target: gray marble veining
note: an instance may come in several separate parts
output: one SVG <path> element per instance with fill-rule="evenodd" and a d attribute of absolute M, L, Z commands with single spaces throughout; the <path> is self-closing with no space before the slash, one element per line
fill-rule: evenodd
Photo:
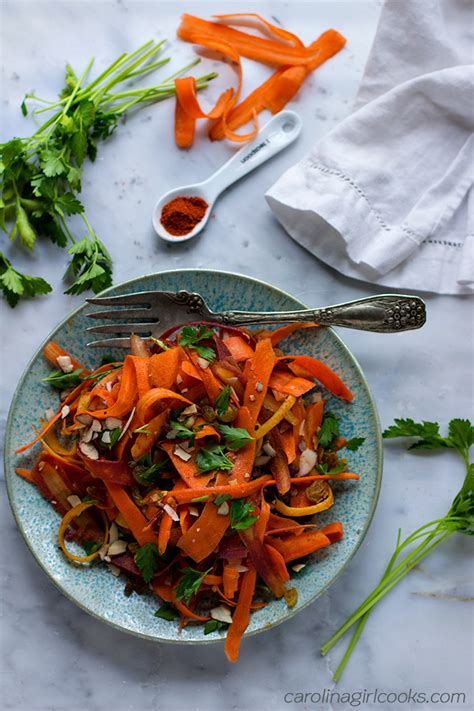
<path fill-rule="evenodd" d="M 462 467 L 453 454 L 413 456 L 396 444 L 386 445 L 384 481 L 379 505 L 367 539 L 346 571 L 318 601 L 288 623 L 245 641 L 238 666 L 227 665 L 220 645 L 201 648 L 162 646 L 126 636 L 92 619 L 61 596 L 35 564 L 22 541 L 8 509 L 3 481 L 1 492 L 2 665 L 1 684 L 3 707 L 15 711 L 190 710 L 344 709 L 343 703 L 288 703 L 288 693 L 331 690 L 331 677 L 344 647 L 340 646 L 324 660 L 317 650 L 377 580 L 393 547 L 398 526 L 407 532 L 445 512 L 463 476 Z M 375 30 L 380 1 L 254 2 L 245 6 L 268 17 L 273 16 L 308 41 L 332 25 L 348 37 L 347 49 L 311 76 L 290 108 L 301 113 L 305 127 L 299 141 L 222 196 L 204 234 L 190 243 L 174 246 L 158 241 L 151 227 L 151 210 L 158 195 L 176 185 L 205 178 L 233 152 L 233 146 L 209 143 L 201 126 L 196 147 L 183 154 L 172 143 L 173 101 L 152 107 L 129 119 L 100 151 L 97 163 L 86 167 L 83 196 L 91 222 L 114 256 L 116 282 L 152 271 L 182 267 L 210 267 L 237 271 L 275 283 L 311 306 L 335 303 L 381 292 L 369 285 L 346 279 L 315 260 L 285 235 L 268 210 L 263 194 L 280 173 L 305 154 L 311 145 L 349 112 Z M 470 685 L 473 583 L 469 565 L 469 541 L 455 536 L 406 579 L 374 612 L 337 691 L 383 691 L 464 692 L 472 704 Z M 24 93 L 33 89 L 43 96 L 54 96 L 60 87 L 65 60 L 80 68 L 93 53 L 98 66 L 151 37 L 169 37 L 174 68 L 192 58 L 192 48 L 173 39 L 180 11 L 186 10 L 201 16 L 244 8 L 238 3 L 101 2 L 4 0 L 1 6 L 1 141 L 15 134 L 26 135 L 32 126 L 18 111 Z M 340 333 L 361 363 L 375 395 L 384 427 L 398 415 L 446 422 L 453 416 L 469 416 L 472 402 L 471 374 L 472 330 L 466 329 L 473 308 L 467 298 L 427 296 L 428 322 L 422 331 L 388 336 L 345 331 Z M 33 351 L 48 332 L 79 300 L 61 294 L 61 275 L 66 258 L 52 246 L 44 242 L 29 256 L 14 245 L 6 250 L 21 268 L 44 276 L 56 286 L 55 296 L 20 305 L 14 312 L 1 303 L 2 341 L 2 428 L 14 386 Z M 256 85 L 269 71 L 245 61 L 246 86 Z M 218 65 L 222 75 L 208 93 L 213 96 L 233 78 L 231 70 Z M 203 60 L 203 68 L 217 63 Z M 385 708 L 413 708 L 396 704 Z"/>

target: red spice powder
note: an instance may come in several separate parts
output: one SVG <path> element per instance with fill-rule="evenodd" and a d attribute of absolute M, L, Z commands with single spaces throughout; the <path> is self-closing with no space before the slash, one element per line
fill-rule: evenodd
<path fill-rule="evenodd" d="M 203 218 L 209 205 L 199 197 L 178 197 L 165 204 L 162 209 L 160 221 L 164 228 L 172 235 L 177 236 L 181 236 L 191 232 L 194 228 Z"/>

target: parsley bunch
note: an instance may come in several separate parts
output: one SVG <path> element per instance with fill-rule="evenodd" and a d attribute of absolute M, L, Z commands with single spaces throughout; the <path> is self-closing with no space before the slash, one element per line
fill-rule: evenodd
<path fill-rule="evenodd" d="M 451 419 L 448 428 L 448 434 L 445 438 L 439 433 L 439 424 L 430 422 L 417 423 L 410 419 L 397 419 L 394 424 L 385 430 L 383 434 L 385 438 L 409 437 L 415 439 L 408 449 L 413 450 L 425 449 L 432 450 L 454 449 L 462 458 L 466 467 L 466 473 L 463 483 L 450 508 L 444 517 L 421 526 L 401 542 L 401 529 L 398 530 L 395 550 L 379 583 L 375 588 L 341 627 L 321 648 L 321 654 L 325 656 L 336 643 L 352 626 L 356 624 L 355 631 L 344 655 L 333 677 L 335 681 L 339 679 L 347 663 L 367 620 L 373 606 L 415 566 L 419 564 L 433 549 L 456 532 L 472 536 L 474 532 L 474 463 L 469 463 L 469 449 L 474 443 L 474 428 L 467 419 Z"/>
<path fill-rule="evenodd" d="M 49 119 L 30 137 L 13 139 L 0 145 L 0 229 L 9 234 L 10 241 L 18 240 L 26 250 L 32 251 L 38 237 L 47 237 L 60 248 L 67 248 L 71 259 L 64 278 L 70 283 L 65 293 L 77 295 L 90 288 L 97 293 L 112 284 L 112 259 L 86 217 L 83 204 L 78 200 L 85 159 L 95 161 L 99 141 L 104 140 L 114 133 L 122 116 L 131 109 L 166 99 L 175 93 L 173 79 L 199 60 L 175 73 L 159 84 L 140 88 L 123 82 L 137 79 L 168 62 L 169 58 L 156 59 L 164 43 L 150 40 L 133 52 L 122 54 L 97 77 L 88 84 L 83 85 L 93 62 L 93 57 L 78 78 L 70 65 L 66 65 L 65 85 L 56 101 L 49 101 L 27 94 L 21 105 L 22 115 L 27 116 L 27 100 L 36 100 L 44 105 L 32 113 L 53 112 Z M 22 297 L 50 293 L 51 287 L 44 279 L 19 273 L 0 251 L 0 288 L 9 305 L 14 307 Z M 84 231 L 77 240 L 69 228 L 69 218 L 75 215 L 82 221 Z M 197 89 L 204 88 L 215 73 L 196 79 Z"/>

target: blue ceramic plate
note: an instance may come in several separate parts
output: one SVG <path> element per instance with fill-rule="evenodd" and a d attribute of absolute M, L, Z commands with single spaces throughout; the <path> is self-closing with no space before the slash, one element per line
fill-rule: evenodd
<path fill-rule="evenodd" d="M 31 438 L 31 424 L 37 422 L 49 406 L 56 407 L 54 393 L 40 381 L 49 371 L 39 348 L 20 381 L 12 403 L 7 424 L 5 469 L 8 493 L 13 512 L 20 530 L 35 559 L 51 579 L 66 596 L 87 612 L 117 628 L 151 640 L 180 643 L 206 643 L 222 639 L 224 633 L 216 632 L 204 637 L 202 627 L 190 625 L 181 633 L 176 623 L 156 618 L 157 599 L 151 595 L 124 597 L 124 578 L 116 578 L 103 566 L 79 567 L 68 562 L 58 549 L 57 536 L 59 518 L 50 505 L 35 488 L 15 474 L 15 466 L 30 467 L 37 453 L 36 449 L 17 457 L 13 451 Z M 354 395 L 354 403 L 348 404 L 331 397 L 330 407 L 341 419 L 341 432 L 348 437 L 366 437 L 363 445 L 356 453 L 349 453 L 350 469 L 361 474 L 360 482 L 343 482 L 335 485 L 335 505 L 318 519 L 322 525 L 336 519 L 344 522 L 345 538 L 316 556 L 293 581 L 298 591 L 298 604 L 290 611 L 282 600 L 271 602 L 267 607 L 252 614 L 247 634 L 253 634 L 284 621 L 313 601 L 330 585 L 345 567 L 363 540 L 375 510 L 381 479 L 382 455 L 380 428 L 375 405 L 367 384 L 357 362 L 335 333 L 329 329 L 300 331 L 282 343 L 284 352 L 307 354 L 320 358 L 339 373 Z M 141 277 L 112 288 L 107 293 L 114 295 L 153 289 L 173 291 L 183 289 L 200 292 L 213 309 L 280 310 L 303 308 L 303 304 L 284 292 L 260 281 L 236 274 L 193 269 L 164 272 Z M 90 368 L 95 367 L 100 353 L 87 350 L 85 329 L 91 322 L 85 317 L 92 307 L 83 305 L 69 315 L 49 336 Z"/>

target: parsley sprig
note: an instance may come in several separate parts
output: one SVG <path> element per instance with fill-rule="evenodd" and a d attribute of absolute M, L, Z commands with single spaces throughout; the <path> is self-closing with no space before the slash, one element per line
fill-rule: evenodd
<path fill-rule="evenodd" d="M 204 572 L 188 567 L 183 569 L 181 578 L 175 588 L 175 592 L 176 600 L 179 601 L 184 599 L 186 604 L 189 604 L 192 596 L 198 592 L 205 577 L 207 575 L 211 572 L 212 568 L 210 568 Z"/>
<path fill-rule="evenodd" d="M 213 335 L 213 331 L 204 325 L 196 327 L 187 326 L 182 329 L 179 335 L 178 341 L 181 346 L 185 346 L 197 352 L 199 356 L 206 360 L 211 361 L 215 359 L 215 352 L 213 348 L 203 345 L 202 341 L 212 339 Z"/>
<path fill-rule="evenodd" d="M 86 160 L 95 161 L 99 142 L 108 138 L 115 132 L 120 120 L 128 111 L 175 95 L 173 78 L 194 66 L 199 59 L 156 85 L 137 88 L 126 83 L 167 63 L 169 58 L 158 59 L 163 43 L 150 40 L 133 52 L 122 54 L 95 79 L 86 84 L 86 79 L 93 63 L 92 57 L 79 77 L 67 63 L 64 87 L 56 101 L 46 101 L 34 95 L 26 95 L 21 105 L 23 116 L 28 114 L 27 101 L 40 101 L 42 106 L 32 112 L 37 115 L 50 111 L 50 116 L 32 136 L 25 138 L 14 138 L 0 145 L 0 228 L 9 235 L 10 241 L 18 240 L 26 250 L 32 251 L 38 236 L 45 236 L 60 248 L 67 248 L 71 259 L 64 278 L 70 283 L 65 293 L 79 294 L 86 290 L 100 291 L 112 284 L 112 259 L 87 219 L 83 205 L 79 199 L 83 168 Z M 52 288 L 44 279 L 23 274 L 15 269 L 4 255 L 0 252 L 0 287 L 9 305 L 14 307 L 20 299 L 48 293 Z M 77 215 L 85 226 L 85 232 L 78 241 L 71 231 L 69 218 Z M 196 79 L 197 89 L 204 88 L 215 73 Z"/>
<path fill-rule="evenodd" d="M 199 451 L 196 458 L 196 463 L 199 470 L 201 472 L 216 470 L 223 470 L 227 471 L 232 469 L 233 464 L 226 454 L 222 445 L 214 444 L 201 448 Z"/>
<path fill-rule="evenodd" d="M 395 549 L 381 578 L 380 582 L 355 611 L 339 629 L 321 648 L 321 654 L 325 656 L 336 643 L 352 626 L 356 625 L 354 633 L 343 658 L 333 677 L 335 681 L 339 680 L 374 605 L 385 595 L 413 568 L 417 565 L 436 547 L 457 532 L 470 536 L 474 536 L 474 463 L 469 463 L 469 451 L 474 442 L 474 429 L 469 420 L 456 418 L 449 422 L 447 436 L 441 436 L 438 423 L 425 422 L 418 423 L 409 418 L 395 420 L 395 424 L 387 428 L 382 435 L 386 438 L 407 437 L 415 439 L 408 448 L 412 450 L 428 449 L 436 451 L 454 449 L 462 458 L 466 467 L 466 474 L 462 485 L 445 516 L 419 527 L 402 541 L 401 536 L 401 529 L 398 530 Z"/>
<path fill-rule="evenodd" d="M 230 511 L 230 527 L 236 530 L 243 530 L 248 528 L 254 524 L 258 517 L 255 513 L 256 509 L 252 502 L 245 501 L 245 499 L 234 499 L 231 504 Z"/>
<path fill-rule="evenodd" d="M 152 580 L 154 575 L 158 570 L 161 557 L 157 547 L 154 543 L 146 543 L 135 552 L 134 560 L 144 580 L 148 583 Z"/>

